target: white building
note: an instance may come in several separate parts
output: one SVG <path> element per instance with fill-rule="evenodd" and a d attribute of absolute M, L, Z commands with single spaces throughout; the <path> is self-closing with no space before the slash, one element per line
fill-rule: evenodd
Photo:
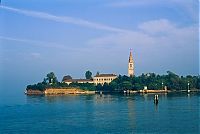
<path fill-rule="evenodd" d="M 106 83 L 110 84 L 109 83 L 113 80 L 118 77 L 116 76 L 118 75 L 112 74 L 98 74 L 94 76 L 93 79 L 68 79 L 63 81 L 63 82 L 68 84 L 73 83 L 94 83 L 95 85 L 100 84 L 104 85 L 102 84 Z"/>
<path fill-rule="evenodd" d="M 112 74 L 98 74 L 94 76 L 93 81 L 95 85 L 100 84 L 104 85 L 102 84 L 107 83 L 109 84 L 112 80 L 113 80 L 118 77 L 116 76 L 118 75 Z"/>
<path fill-rule="evenodd" d="M 99 74 L 95 75 L 92 79 L 72 79 L 72 78 L 62 81 L 65 83 L 69 84 L 74 82 L 75 83 L 94 83 L 95 85 L 99 84 L 103 85 L 104 83 L 108 83 L 108 84 L 113 80 L 117 78 L 117 75 L 113 74 Z M 128 76 L 134 76 L 134 61 L 132 56 L 132 52 L 130 51 L 129 59 L 128 64 Z"/>
<path fill-rule="evenodd" d="M 71 83 L 94 83 L 92 79 L 66 79 L 68 80 L 64 80 L 63 82 L 68 84 L 69 85 Z"/>

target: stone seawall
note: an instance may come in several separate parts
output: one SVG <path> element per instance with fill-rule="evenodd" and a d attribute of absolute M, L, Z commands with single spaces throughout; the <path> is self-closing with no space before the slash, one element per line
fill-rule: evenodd
<path fill-rule="evenodd" d="M 88 91 L 75 88 L 65 89 L 56 89 L 52 88 L 54 89 L 49 88 L 51 89 L 46 89 L 45 91 L 45 95 L 51 95 L 66 94 L 95 94 L 95 91 Z"/>
<path fill-rule="evenodd" d="M 25 94 L 30 95 L 44 95 L 45 94 L 44 91 L 36 90 L 29 89 L 25 91 Z"/>
<path fill-rule="evenodd" d="M 140 93 L 167 93 L 171 91 L 167 90 L 149 90 L 143 89 L 145 90 L 139 90 Z"/>
<path fill-rule="evenodd" d="M 45 91 L 35 90 L 30 89 L 26 90 L 25 94 L 30 95 L 58 95 L 73 94 L 95 94 L 95 91 L 81 90 L 82 89 L 72 88 L 66 88 L 68 89 L 64 88 L 48 88 L 50 89 L 45 89 Z"/>

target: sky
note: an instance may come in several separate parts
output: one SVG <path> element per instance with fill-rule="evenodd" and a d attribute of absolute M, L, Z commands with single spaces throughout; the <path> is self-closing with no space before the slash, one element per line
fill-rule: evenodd
<path fill-rule="evenodd" d="M 33 83 L 43 80 L 47 73 L 53 71 L 60 81 L 64 75 L 70 75 L 74 78 L 83 78 L 86 70 L 90 70 L 94 76 L 98 70 L 101 73 L 111 73 L 127 75 L 128 59 L 131 47 L 135 64 L 135 72 L 137 76 L 143 73 L 153 72 L 159 74 L 165 74 L 169 70 L 180 75 L 199 75 L 199 0 L 122 0 L 34 0 L 2 0 L 0 8 L 0 67 L 1 85 L 8 85 L 12 81 L 11 86 L 15 86 L 21 88 Z"/>

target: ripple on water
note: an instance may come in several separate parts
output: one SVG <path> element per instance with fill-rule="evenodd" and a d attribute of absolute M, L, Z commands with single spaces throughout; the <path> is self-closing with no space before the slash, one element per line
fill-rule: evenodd
<path fill-rule="evenodd" d="M 199 133 L 199 100 L 200 96 L 199 94 L 190 96 L 184 95 L 171 94 L 169 95 L 159 95 L 159 102 L 157 106 L 153 104 L 153 95 L 132 95 L 128 96 L 120 95 L 104 95 L 101 97 L 98 95 L 63 96 L 27 96 L 24 103 L 16 104 L 9 104 L 5 103 L 0 105 L 0 132 L 3 133 L 97 133 L 95 132 L 102 133 Z"/>

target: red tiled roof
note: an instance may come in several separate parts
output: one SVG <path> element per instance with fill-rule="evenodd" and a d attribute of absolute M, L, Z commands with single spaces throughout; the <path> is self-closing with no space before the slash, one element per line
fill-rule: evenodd
<path fill-rule="evenodd" d="M 94 76 L 95 77 L 114 77 L 118 75 L 113 74 L 99 74 Z"/>
<path fill-rule="evenodd" d="M 64 80 L 64 82 L 92 82 L 94 80 L 88 79 L 67 79 L 69 80 Z"/>

